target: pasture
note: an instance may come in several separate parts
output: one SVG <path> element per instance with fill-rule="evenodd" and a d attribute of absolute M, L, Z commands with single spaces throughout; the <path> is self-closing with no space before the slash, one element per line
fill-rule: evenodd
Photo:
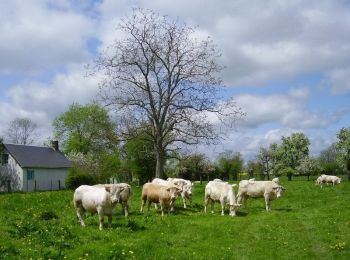
<path fill-rule="evenodd" d="M 225 216 L 221 216 L 219 203 L 215 207 L 215 214 L 203 214 L 204 185 L 196 184 L 192 208 L 182 209 L 181 199 L 177 199 L 176 213 L 163 217 L 152 206 L 149 213 L 145 208 L 145 214 L 139 214 L 141 188 L 133 186 L 133 195 L 130 202 L 130 216 L 126 219 L 121 213 L 121 206 L 118 204 L 111 228 L 106 227 L 102 232 L 98 228 L 98 215 L 85 215 L 86 228 L 82 228 L 77 222 L 72 202 L 73 191 L 0 194 L 0 259 L 153 259 L 350 259 L 350 182 L 345 181 L 338 186 L 316 187 L 313 182 L 295 180 L 291 182 L 282 179 L 282 185 L 287 189 L 281 198 L 272 202 L 272 212 L 266 212 L 263 199 L 248 200 L 248 208 L 239 208 L 237 217 L 230 217 L 227 210 Z"/>

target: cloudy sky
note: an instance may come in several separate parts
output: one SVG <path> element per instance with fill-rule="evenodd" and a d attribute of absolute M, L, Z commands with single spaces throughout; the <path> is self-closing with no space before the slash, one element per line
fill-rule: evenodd
<path fill-rule="evenodd" d="M 118 36 L 115 30 L 120 18 L 128 15 L 134 7 L 148 8 L 175 18 L 197 28 L 196 34 L 200 36 L 211 36 L 223 54 L 220 63 L 226 67 L 221 75 L 227 87 L 225 95 L 232 96 L 248 115 L 238 124 L 236 130 L 231 132 L 230 137 L 221 144 L 206 150 L 213 156 L 224 150 L 240 151 L 247 160 L 253 158 L 258 149 L 298 131 L 304 132 L 311 141 L 311 153 L 316 155 L 335 141 L 340 127 L 350 127 L 350 2 L 342 0 L 317 1 L 261 0 L 254 1 L 180 0 L 106 0 L 102 1 L 80 0 L 14 0 L 0 2 L 0 136 L 4 135 L 10 121 L 18 117 L 27 117 L 37 124 L 40 137 L 39 144 L 51 135 L 53 119 L 67 109 L 74 101 L 83 104 L 93 101 L 98 91 L 98 79 L 85 76 L 85 65 L 89 63 Z"/>

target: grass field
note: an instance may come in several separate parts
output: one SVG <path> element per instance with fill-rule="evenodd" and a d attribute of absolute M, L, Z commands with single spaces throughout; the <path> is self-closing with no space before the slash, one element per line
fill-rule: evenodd
<path fill-rule="evenodd" d="M 287 189 L 281 198 L 272 202 L 272 212 L 266 212 L 263 199 L 248 200 L 248 208 L 239 209 L 237 217 L 221 216 L 219 203 L 215 208 L 215 214 L 203 214 L 203 206 L 204 186 L 195 185 L 194 204 L 192 208 L 182 209 L 178 199 L 175 214 L 163 217 L 153 208 L 144 214 L 139 214 L 140 200 L 140 188 L 133 187 L 133 194 L 130 204 L 130 215 L 128 219 L 121 215 L 121 208 L 118 204 L 112 227 L 99 231 L 97 215 L 86 216 L 86 227 L 82 228 L 77 222 L 72 204 L 72 191 L 0 194 L 0 259 L 160 259 L 350 259 L 350 182 L 345 182 L 335 187 L 316 188 L 313 182 L 301 181 L 281 182 Z"/>

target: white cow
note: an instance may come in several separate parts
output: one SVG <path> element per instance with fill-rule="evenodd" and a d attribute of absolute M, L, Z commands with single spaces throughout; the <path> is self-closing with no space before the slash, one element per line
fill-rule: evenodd
<path fill-rule="evenodd" d="M 244 180 L 239 183 L 239 187 L 237 197 L 237 201 L 238 203 L 242 203 L 246 205 L 246 202 L 249 197 L 257 198 L 260 197 L 265 197 L 266 211 L 270 211 L 270 203 L 273 199 L 281 197 L 282 193 L 286 189 L 280 185 L 276 182 L 276 179 L 272 181 L 256 181 L 253 179 L 249 179 L 251 180 Z"/>
<path fill-rule="evenodd" d="M 148 201 L 148 210 L 149 208 L 151 203 L 159 203 L 161 207 L 162 215 L 163 217 L 164 215 L 164 208 L 166 207 L 168 208 L 168 212 L 169 214 L 171 208 L 173 208 L 174 203 L 177 197 L 180 193 L 181 189 L 174 185 L 168 186 L 152 183 L 147 183 L 143 185 L 143 186 L 141 198 L 141 207 L 140 212 L 143 213 L 144 206 Z"/>
<path fill-rule="evenodd" d="M 204 210 L 205 214 L 207 211 L 207 207 L 210 200 L 211 203 L 212 213 L 214 213 L 214 203 L 218 201 L 221 205 L 221 215 L 224 215 L 224 210 L 225 204 L 229 204 L 229 215 L 232 216 L 236 216 L 236 209 L 241 205 L 237 203 L 236 204 L 236 199 L 233 187 L 238 186 L 235 184 L 231 185 L 227 183 L 223 182 L 214 181 L 210 181 L 206 186 L 205 191 L 205 206 Z"/>
<path fill-rule="evenodd" d="M 115 205 L 119 202 L 120 198 L 120 194 L 124 189 L 124 187 L 120 187 L 113 185 L 110 187 L 105 187 L 104 189 L 92 186 L 84 185 L 80 185 L 75 191 L 73 197 L 73 203 L 76 210 L 77 217 L 82 226 L 86 226 L 81 216 L 86 212 L 97 213 L 99 217 L 99 228 L 101 231 L 103 227 L 104 215 L 108 216 L 110 226 L 112 222 L 112 215 Z"/>
<path fill-rule="evenodd" d="M 322 188 L 322 184 L 324 183 L 329 184 L 327 183 L 332 183 L 334 187 L 335 184 L 340 184 L 341 182 L 341 178 L 337 177 L 338 176 L 328 175 L 323 174 L 317 178 L 316 181 L 316 185 L 320 185 Z"/>
<path fill-rule="evenodd" d="M 122 208 L 124 212 L 125 217 L 127 217 L 129 213 L 129 208 L 128 201 L 130 197 L 132 194 L 131 186 L 129 184 L 125 183 L 119 183 L 115 184 L 98 184 L 93 186 L 101 188 L 109 187 L 109 189 L 112 185 L 116 185 L 118 187 L 124 187 L 123 191 L 120 192 L 120 198 L 119 202 L 122 206 Z"/>
<path fill-rule="evenodd" d="M 191 181 L 179 178 L 169 178 L 166 180 L 178 186 L 182 189 L 181 196 L 183 201 L 183 205 L 185 209 L 187 207 L 186 203 L 186 199 L 188 199 L 190 202 L 190 206 L 192 206 L 192 202 L 193 190 L 194 185 Z"/>

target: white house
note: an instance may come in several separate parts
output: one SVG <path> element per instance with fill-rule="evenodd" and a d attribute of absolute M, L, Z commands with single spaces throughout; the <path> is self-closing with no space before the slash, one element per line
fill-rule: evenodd
<path fill-rule="evenodd" d="M 2 172 L 6 172 L 8 178 L 2 176 L 2 182 L 0 185 L 1 189 L 7 191 L 10 185 L 11 190 L 26 191 L 58 190 L 65 187 L 65 181 L 68 171 L 72 164 L 58 148 L 58 141 L 53 142 L 53 147 L 44 147 L 9 144 L 4 144 L 4 150 L 1 161 Z"/>

